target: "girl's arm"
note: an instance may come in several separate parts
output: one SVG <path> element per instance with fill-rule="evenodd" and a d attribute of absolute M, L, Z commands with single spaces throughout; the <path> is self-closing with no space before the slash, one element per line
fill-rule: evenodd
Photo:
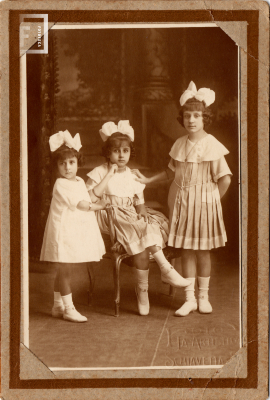
<path fill-rule="evenodd" d="M 85 200 L 80 201 L 77 205 L 77 208 L 82 211 L 94 211 L 101 210 L 105 209 L 107 203 L 108 202 L 103 199 L 96 203 L 92 203 Z"/>
<path fill-rule="evenodd" d="M 118 169 L 118 168 L 117 164 L 113 164 L 109 167 L 109 171 L 108 172 L 99 184 L 96 185 L 93 189 L 89 190 L 89 194 L 92 201 L 95 202 L 101 198 L 104 191 L 108 183 L 108 182 Z"/>
<path fill-rule="evenodd" d="M 222 198 L 225 194 L 227 191 L 229 187 L 231 182 L 231 178 L 230 175 L 226 175 L 222 177 L 218 180 L 218 187 L 220 195 L 220 198 Z"/>
<path fill-rule="evenodd" d="M 141 183 L 144 184 L 148 184 L 156 182 L 159 182 L 172 179 L 174 176 L 174 172 L 168 168 L 164 171 L 160 173 L 148 178 L 143 175 L 139 170 L 135 169 L 131 170 L 131 171 L 135 176 L 136 174 L 136 180 Z"/>

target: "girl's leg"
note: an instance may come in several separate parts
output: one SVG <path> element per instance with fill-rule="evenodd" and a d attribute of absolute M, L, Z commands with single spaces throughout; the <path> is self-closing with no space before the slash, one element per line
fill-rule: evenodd
<path fill-rule="evenodd" d="M 198 294 L 199 302 L 199 311 L 202 313 L 212 313 L 212 307 L 208 299 L 209 283 L 210 280 L 211 266 L 210 251 L 206 250 L 196 250 L 197 262 L 198 278 L 199 296 Z"/>
<path fill-rule="evenodd" d="M 150 246 L 148 249 L 150 250 L 161 271 L 161 278 L 164 283 L 168 283 L 172 286 L 176 287 L 180 287 L 180 288 L 189 286 L 190 282 L 182 277 L 173 267 L 166 258 L 161 248 L 157 246 Z"/>
<path fill-rule="evenodd" d="M 175 313 L 175 315 L 180 316 L 187 316 L 191 312 L 197 310 L 197 302 L 195 296 L 195 286 L 196 264 L 196 260 L 195 255 L 193 250 L 182 249 L 182 255 L 181 259 L 182 263 L 182 272 L 185 278 L 190 282 L 189 286 L 185 288 L 185 292 L 186 300 L 182 307 L 178 309 Z"/>
<path fill-rule="evenodd" d="M 136 273 L 137 283 L 135 287 L 135 291 L 137 296 L 138 309 L 140 315 L 148 315 L 150 307 L 149 303 L 148 292 L 148 286 L 149 264 L 149 252 L 146 250 L 141 253 L 137 254 L 133 256 L 133 262 L 136 269 Z"/>
<path fill-rule="evenodd" d="M 58 277 L 59 289 L 65 309 L 63 315 L 64 319 L 69 320 L 75 322 L 83 322 L 87 321 L 87 318 L 81 315 L 75 308 L 72 299 L 71 287 L 70 283 L 71 279 L 71 272 L 72 264 L 68 263 L 58 263 Z"/>
<path fill-rule="evenodd" d="M 64 312 L 65 308 L 63 302 L 59 288 L 59 271 L 58 264 L 56 263 L 54 263 L 56 268 L 56 274 L 54 282 L 54 304 L 52 310 L 52 316 L 55 317 L 63 317 Z"/>

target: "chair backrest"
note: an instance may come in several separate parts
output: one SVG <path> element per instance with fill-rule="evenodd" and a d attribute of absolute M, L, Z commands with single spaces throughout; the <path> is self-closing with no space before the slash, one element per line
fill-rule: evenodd
<path fill-rule="evenodd" d="M 107 205 L 106 208 L 107 215 L 108 219 L 108 224 L 110 237 L 112 246 L 116 243 L 116 236 L 115 227 L 113 222 L 112 211 L 113 209 L 111 205 Z"/>

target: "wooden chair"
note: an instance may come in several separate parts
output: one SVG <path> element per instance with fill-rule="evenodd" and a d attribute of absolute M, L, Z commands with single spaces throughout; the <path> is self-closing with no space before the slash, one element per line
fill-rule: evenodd
<path fill-rule="evenodd" d="M 126 252 L 122 245 L 117 241 L 116 236 L 115 227 L 113 222 L 112 213 L 112 208 L 109 204 L 106 208 L 108 218 L 108 222 L 110 238 L 112 247 L 111 247 L 110 251 L 106 253 L 105 257 L 109 257 L 113 262 L 114 289 L 115 291 L 115 316 L 117 317 L 119 316 L 120 298 L 120 268 L 121 264 L 125 259 L 125 264 L 132 266 L 133 262 L 133 257 L 126 253 Z M 170 261 L 181 256 L 181 249 L 177 249 L 172 247 L 167 246 L 167 247 L 163 249 L 164 254 L 167 260 Z M 169 295 L 173 295 L 173 287 L 170 286 L 170 291 Z M 154 262 L 154 258 L 150 258 L 150 262 Z"/>

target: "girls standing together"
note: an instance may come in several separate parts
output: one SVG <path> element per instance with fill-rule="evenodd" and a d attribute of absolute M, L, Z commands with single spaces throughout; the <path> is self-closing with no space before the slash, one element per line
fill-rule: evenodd
<path fill-rule="evenodd" d="M 137 170 L 130 170 L 126 165 L 135 154 L 133 143 L 134 139 L 134 132 L 128 121 L 120 121 L 117 126 L 112 122 L 105 123 L 99 132 L 104 143 L 103 152 L 107 162 L 87 174 L 88 178 L 85 186 L 84 181 L 76 175 L 80 160 L 80 141 L 78 133 L 73 139 L 68 131 L 58 133 L 50 137 L 50 146 L 52 153 L 52 160 L 58 173 L 58 178 L 55 183 L 50 211 L 45 231 L 41 255 L 41 260 L 53 262 L 57 268 L 54 290 L 54 304 L 51 315 L 78 322 L 88 320 L 73 307 L 70 282 L 70 272 L 72 263 L 99 261 L 105 251 L 100 231 L 108 234 L 108 223 L 105 208 L 106 204 L 111 204 L 117 239 L 123 246 L 128 254 L 133 255 L 137 278 L 136 291 L 139 315 L 148 315 L 150 307 L 148 296 L 149 251 L 152 254 L 160 269 L 162 281 L 178 288 L 185 287 L 186 301 L 175 314 L 179 316 L 185 316 L 199 307 L 200 313 L 211 313 L 212 309 L 208 296 L 211 267 L 210 250 L 224 245 L 227 241 L 220 200 L 229 187 L 231 172 L 223 156 L 229 152 L 218 140 L 203 130 L 211 123 L 211 113 L 209 106 L 215 101 L 215 94 L 212 90 L 204 88 L 198 91 L 192 81 L 180 99 L 179 122 L 185 127 L 187 134 L 176 141 L 170 152 L 171 159 L 167 170 L 150 178 L 146 178 Z M 169 222 L 163 214 L 145 206 L 143 192 L 146 184 L 174 178 L 169 191 L 168 202 L 170 211 Z M 167 245 L 182 249 L 182 277 L 165 258 L 162 249 Z M 195 295 L 195 285 L 196 275 L 198 282 L 198 305 Z"/>

